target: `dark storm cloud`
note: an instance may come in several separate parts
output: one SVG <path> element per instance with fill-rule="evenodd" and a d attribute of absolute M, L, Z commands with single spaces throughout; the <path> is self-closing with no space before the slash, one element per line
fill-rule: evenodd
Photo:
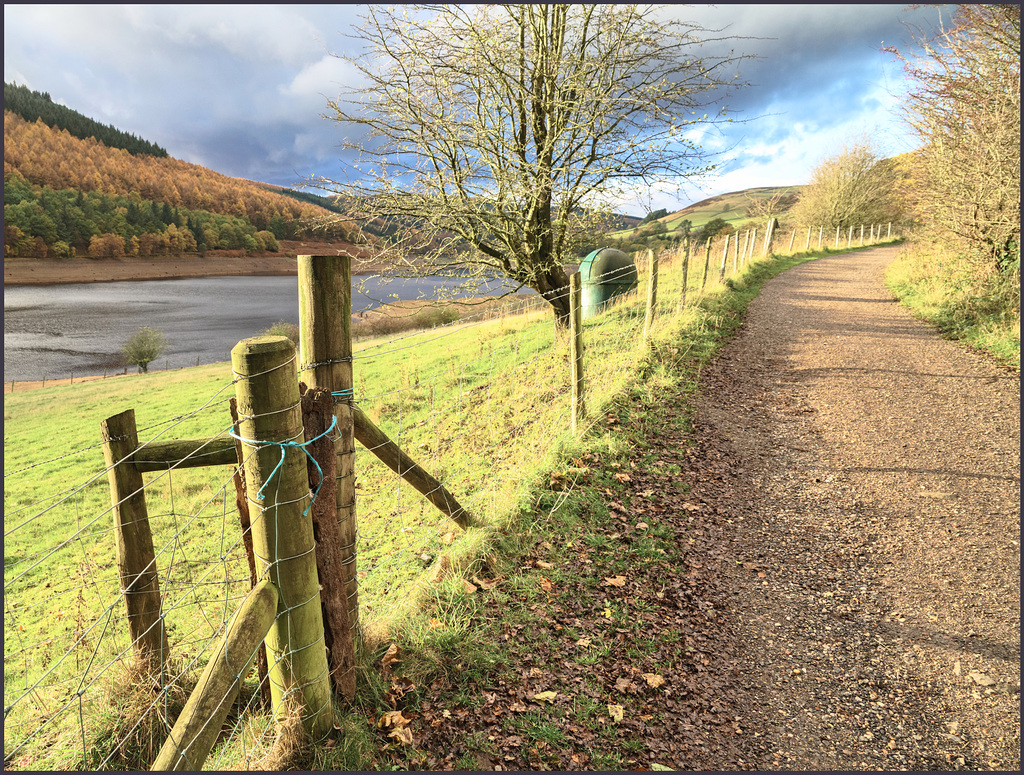
<path fill-rule="evenodd" d="M 290 186 L 316 174 L 340 180 L 352 171 L 338 160 L 345 128 L 320 117 L 327 105 L 357 74 L 329 52 L 343 53 L 360 11 L 356 5 L 110 6 L 4 5 L 5 80 L 24 83 L 92 117 L 165 146 L 172 155 L 226 174 Z M 938 17 L 936 8 L 910 11 L 899 5 L 730 5 L 717 7 L 667 6 L 664 12 L 694 20 L 708 28 L 724 28 L 738 40 L 707 44 L 709 52 L 725 53 L 729 47 L 757 57 L 741 62 L 740 75 L 750 86 L 727 97 L 740 122 L 694 135 L 720 164 L 719 174 L 707 181 L 702 191 L 687 189 L 679 196 L 664 185 L 636 195 L 637 208 L 677 205 L 682 198 L 756 185 L 800 183 L 823 155 L 864 132 L 880 139 L 888 153 L 910 149 L 894 113 L 902 89 L 902 70 L 881 49 L 883 42 L 901 44 L 908 38 L 903 21 L 924 26 Z"/>

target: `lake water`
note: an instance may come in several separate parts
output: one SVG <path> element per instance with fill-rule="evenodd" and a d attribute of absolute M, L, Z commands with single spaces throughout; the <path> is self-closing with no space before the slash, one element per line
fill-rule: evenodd
<path fill-rule="evenodd" d="M 259 334 L 278 321 L 298 323 L 297 279 L 293 277 L 217 277 L 195 279 L 4 287 L 4 380 L 24 381 L 103 373 L 105 369 L 120 370 L 120 348 L 128 336 L 143 325 L 165 332 L 169 350 L 150 366 L 157 370 L 230 360 L 230 351 L 240 339 Z M 392 294 L 403 300 L 433 298 L 441 288 L 457 289 L 464 280 L 440 277 L 397 279 L 386 282 L 377 276 L 353 278 L 353 313 L 394 300 Z M 476 291 L 453 295 L 496 295 L 505 288 L 500 281 L 494 281 Z"/>

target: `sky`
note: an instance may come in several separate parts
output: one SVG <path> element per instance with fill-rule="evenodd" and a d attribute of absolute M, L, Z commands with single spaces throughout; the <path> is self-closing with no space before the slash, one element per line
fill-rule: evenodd
<path fill-rule="evenodd" d="M 353 37 L 361 12 L 356 5 L 72 5 L 10 4 L 4 5 L 4 81 L 25 85 L 92 118 L 163 146 L 172 156 L 225 174 L 285 186 L 299 186 L 314 175 L 342 181 L 349 172 L 338 147 L 347 129 L 325 117 L 328 102 L 357 77 L 353 67 L 336 56 L 357 50 Z M 910 27 L 933 28 L 939 18 L 938 8 L 909 9 L 906 5 L 759 5 L 669 6 L 669 12 L 737 37 L 728 46 L 753 57 L 741 63 L 739 77 L 749 86 L 727 97 L 736 122 L 699 133 L 700 143 L 718 169 L 700 182 L 638 189 L 619 202 L 618 211 L 640 216 L 662 207 L 672 211 L 709 196 L 754 187 L 804 184 L 816 164 L 858 139 L 868 138 L 884 157 L 917 147 L 898 112 L 907 87 L 902 66 L 882 45 L 911 49 Z"/>

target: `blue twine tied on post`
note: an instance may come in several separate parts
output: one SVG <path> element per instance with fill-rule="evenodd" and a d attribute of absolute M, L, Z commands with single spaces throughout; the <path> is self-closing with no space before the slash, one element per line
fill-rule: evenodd
<path fill-rule="evenodd" d="M 313 505 L 324 479 L 323 471 L 319 464 L 306 448 L 310 444 L 328 435 L 335 427 L 337 423 L 337 418 L 333 416 L 331 424 L 325 431 L 314 438 L 303 442 L 285 441 L 287 442 L 258 441 L 246 439 L 234 433 L 231 427 L 227 431 L 230 436 L 242 442 L 256 447 L 277 446 L 281 448 L 281 458 L 257 493 L 256 498 L 263 501 L 263 491 L 271 482 L 283 465 L 288 448 L 296 448 L 301 450 L 316 467 L 319 474 L 319 481 L 309 503 L 303 512 L 302 517 L 306 516 Z"/>

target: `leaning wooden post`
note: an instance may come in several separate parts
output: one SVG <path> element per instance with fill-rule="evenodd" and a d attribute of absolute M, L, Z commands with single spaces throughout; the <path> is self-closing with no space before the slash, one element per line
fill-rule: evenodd
<path fill-rule="evenodd" d="M 860 227 L 859 245 L 863 247 L 864 241 L 864 227 L 863 223 Z"/>
<path fill-rule="evenodd" d="M 744 239 L 742 248 L 740 252 L 740 265 L 743 265 L 747 258 L 747 252 L 750 234 L 748 229 L 744 234 Z"/>
<path fill-rule="evenodd" d="M 310 387 L 320 387 L 331 391 L 335 399 L 336 505 L 342 557 L 340 572 L 344 580 L 349 609 L 349 619 L 354 635 L 358 637 L 359 614 L 356 541 L 355 460 L 351 326 L 351 257 L 342 255 L 326 256 L 299 255 L 298 260 L 298 298 L 300 322 L 300 378 Z"/>
<path fill-rule="evenodd" d="M 797 234 L 797 230 L 794 226 L 794 230 L 792 234 L 787 253 L 790 255 L 792 254 L 796 235 Z"/>
<path fill-rule="evenodd" d="M 818 249 L 819 250 L 820 250 L 822 246 L 823 232 L 823 226 L 819 227 L 819 228 Z"/>
<path fill-rule="evenodd" d="M 891 232 L 892 222 L 889 222 L 888 224 L 887 239 L 886 237 L 887 240 L 891 239 Z"/>
<path fill-rule="evenodd" d="M 852 236 L 854 227 L 852 225 L 849 227 L 848 236 L 848 242 L 847 246 L 849 249 L 852 245 Z"/>
<path fill-rule="evenodd" d="M 583 366 L 583 356 L 584 350 L 582 316 L 581 289 L 581 277 L 579 272 L 574 272 L 570 277 L 570 291 L 571 361 L 572 365 L 571 428 L 573 435 L 578 435 L 580 425 L 585 414 L 585 390 Z"/>
<path fill-rule="evenodd" d="M 253 660 L 275 619 L 278 602 L 278 591 L 265 579 L 253 589 L 243 601 L 175 723 L 152 766 L 151 771 L 199 771 L 221 733 L 223 725 Z"/>
<path fill-rule="evenodd" d="M 251 528 L 259 579 L 269 579 L 279 592 L 276 618 L 265 641 L 270 671 L 272 707 L 280 720 L 288 713 L 289 699 L 297 700 L 304 726 L 317 741 L 332 728 L 333 717 L 312 521 L 307 511 L 310 498 L 303 441 L 303 430 L 294 347 L 287 337 L 263 336 L 242 340 L 232 349 L 232 368 L 235 376 L 239 426 L 244 453 L 247 490 L 250 504 L 257 509 Z"/>
<path fill-rule="evenodd" d="M 642 340 L 642 346 L 646 347 L 648 343 L 656 312 L 657 301 L 658 257 L 654 251 L 649 248 L 648 252 L 649 268 L 649 272 L 645 318 Z"/>
<path fill-rule="evenodd" d="M 474 521 L 473 515 L 463 507 L 446 488 L 402 450 L 367 416 L 357 407 L 353 407 L 356 439 L 411 486 L 419 492 L 431 503 L 462 528 L 468 528 Z"/>
<path fill-rule="evenodd" d="M 837 249 L 839 248 L 840 234 L 841 227 L 837 226 L 836 228 L 835 247 Z"/>
<path fill-rule="evenodd" d="M 139 447 L 134 411 L 130 409 L 101 422 L 101 434 L 114 514 L 116 559 L 125 600 L 132 643 L 139 659 L 153 670 L 162 670 L 168 657 L 168 644 L 162 614 L 158 575 L 142 475 L 131 462 L 131 454 Z"/>
<path fill-rule="evenodd" d="M 807 226 L 807 231 L 805 243 L 805 251 L 808 251 L 810 244 L 811 226 Z"/>
<path fill-rule="evenodd" d="M 684 242 L 684 254 L 682 272 L 682 287 L 678 302 L 677 311 L 681 311 L 685 307 L 686 301 L 688 281 L 688 274 L 691 250 L 691 238 L 688 233 Z"/>
<path fill-rule="evenodd" d="M 703 292 L 707 281 L 711 250 L 711 238 L 708 236 L 705 246 L 705 258 L 703 275 L 701 285 L 701 289 Z"/>

